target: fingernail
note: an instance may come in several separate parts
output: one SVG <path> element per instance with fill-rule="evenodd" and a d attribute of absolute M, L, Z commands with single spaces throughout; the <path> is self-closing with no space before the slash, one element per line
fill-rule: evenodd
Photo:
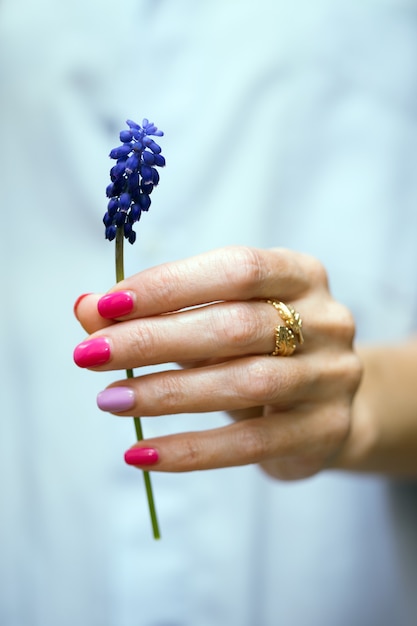
<path fill-rule="evenodd" d="M 99 314 L 106 319 L 112 319 L 129 314 L 133 310 L 134 302 L 131 293 L 126 291 L 118 291 L 101 297 L 97 305 Z"/>
<path fill-rule="evenodd" d="M 125 453 L 124 457 L 125 461 L 128 465 L 141 466 L 149 466 L 155 464 L 158 460 L 159 456 L 157 451 L 152 448 L 142 448 L 136 447 L 130 449 Z"/>
<path fill-rule="evenodd" d="M 73 311 L 75 316 L 77 317 L 77 310 L 80 303 L 86 296 L 91 295 L 90 293 L 87 293 L 80 295 L 76 300 L 73 307 Z"/>
<path fill-rule="evenodd" d="M 75 363 L 80 367 L 85 368 L 97 366 L 105 364 L 110 358 L 110 345 L 108 340 L 104 337 L 98 337 L 93 339 L 87 340 L 81 343 L 75 348 L 73 356 Z"/>
<path fill-rule="evenodd" d="M 97 404 L 100 409 L 104 411 L 115 412 L 119 412 L 129 410 L 134 406 L 135 400 L 135 395 L 133 390 L 125 386 L 118 387 L 114 387 L 108 388 L 100 392 L 97 396 Z"/>

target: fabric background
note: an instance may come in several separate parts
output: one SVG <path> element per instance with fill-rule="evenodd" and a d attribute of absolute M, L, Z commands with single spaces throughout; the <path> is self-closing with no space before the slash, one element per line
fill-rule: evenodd
<path fill-rule="evenodd" d="M 150 211 L 141 221 L 136 245 L 127 250 L 127 272 L 223 245 L 286 246 L 314 254 L 327 264 L 332 292 L 355 312 L 359 340 L 394 341 L 415 330 L 417 297 L 416 58 L 417 3 L 410 0 L 344 2 L 293 0 L 224 1 L 154 0 L 97 1 L 3 0 L 0 7 L 1 154 L 3 237 L 0 249 L 2 289 L 0 370 L 2 409 L 0 425 L 0 623 L 5 626 L 213 626 L 352 626 L 410 626 L 416 623 L 417 515 L 416 487 L 375 477 L 328 472 L 302 482 L 276 483 L 252 467 L 179 475 L 155 475 L 153 480 L 163 537 L 159 544 L 152 541 L 140 473 L 124 466 L 122 454 L 135 440 L 132 423 L 99 412 L 94 395 L 118 376 L 80 371 L 72 363 L 72 349 L 84 337 L 72 314 L 72 303 L 81 292 L 107 290 L 113 283 L 113 246 L 104 241 L 101 221 L 110 164 L 107 156 L 127 118 L 149 117 L 166 132 L 162 147 L 168 161 Z M 145 420 L 144 430 L 148 436 L 227 423 L 224 415 L 186 415 Z"/>

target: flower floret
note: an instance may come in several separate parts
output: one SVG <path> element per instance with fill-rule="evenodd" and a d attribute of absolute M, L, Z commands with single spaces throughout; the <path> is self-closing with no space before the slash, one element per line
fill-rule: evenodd
<path fill-rule="evenodd" d="M 107 210 L 103 218 L 106 239 L 112 241 L 116 237 L 118 229 L 122 229 L 123 235 L 132 245 L 136 238 L 136 234 L 132 225 L 139 221 L 142 211 L 148 211 L 151 204 L 150 194 L 159 181 L 159 173 L 156 168 L 165 166 L 165 159 L 161 153 L 161 147 L 154 141 L 153 136 L 161 137 L 164 133 L 145 117 L 140 125 L 130 119 L 125 122 L 129 128 L 121 131 L 119 136 L 122 143 L 110 152 L 110 158 L 117 161 L 110 170 L 110 178 L 112 182 L 106 187 L 106 194 L 109 199 Z"/>

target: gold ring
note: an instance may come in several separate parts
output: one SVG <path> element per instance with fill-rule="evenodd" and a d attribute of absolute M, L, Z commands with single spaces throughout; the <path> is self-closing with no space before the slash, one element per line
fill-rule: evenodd
<path fill-rule="evenodd" d="M 298 342 L 301 346 L 304 342 L 304 339 L 302 331 L 302 320 L 300 315 L 291 305 L 287 305 L 280 301 L 274 300 L 267 300 L 267 303 L 271 304 L 278 312 L 284 322 L 286 327 L 292 331 Z"/>
<path fill-rule="evenodd" d="M 274 329 L 275 335 L 275 348 L 271 355 L 272 356 L 291 356 L 294 352 L 296 348 L 295 336 L 291 329 L 281 325 L 282 326 L 278 326 Z"/>

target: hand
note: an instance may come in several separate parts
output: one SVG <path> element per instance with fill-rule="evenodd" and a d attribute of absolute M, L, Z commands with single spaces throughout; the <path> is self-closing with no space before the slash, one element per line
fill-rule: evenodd
<path fill-rule="evenodd" d="M 317 260 L 306 255 L 282 249 L 261 250 L 243 247 L 230 247 L 145 270 L 119 283 L 104 297 L 90 294 L 79 300 L 75 308 L 77 317 L 90 337 L 76 348 L 75 359 L 80 366 L 100 371 L 126 369 L 155 364 L 180 362 L 184 369 L 168 369 L 115 383 L 99 395 L 99 407 L 121 416 L 151 416 L 181 413 L 228 411 L 235 421 L 226 427 L 154 438 L 139 443 L 131 449 L 143 451 L 143 461 L 135 461 L 135 452 L 127 453 L 127 461 L 139 466 L 153 464 L 152 469 L 163 471 L 186 471 L 258 463 L 272 476 L 283 479 L 306 477 L 333 463 L 343 448 L 349 434 L 352 401 L 361 377 L 361 365 L 352 348 L 354 329 L 351 313 L 330 296 L 325 270 Z M 298 345 L 292 357 L 270 356 L 275 346 L 274 327 L 285 324 L 267 299 L 275 299 L 294 306 L 303 319 L 304 345 Z"/>

